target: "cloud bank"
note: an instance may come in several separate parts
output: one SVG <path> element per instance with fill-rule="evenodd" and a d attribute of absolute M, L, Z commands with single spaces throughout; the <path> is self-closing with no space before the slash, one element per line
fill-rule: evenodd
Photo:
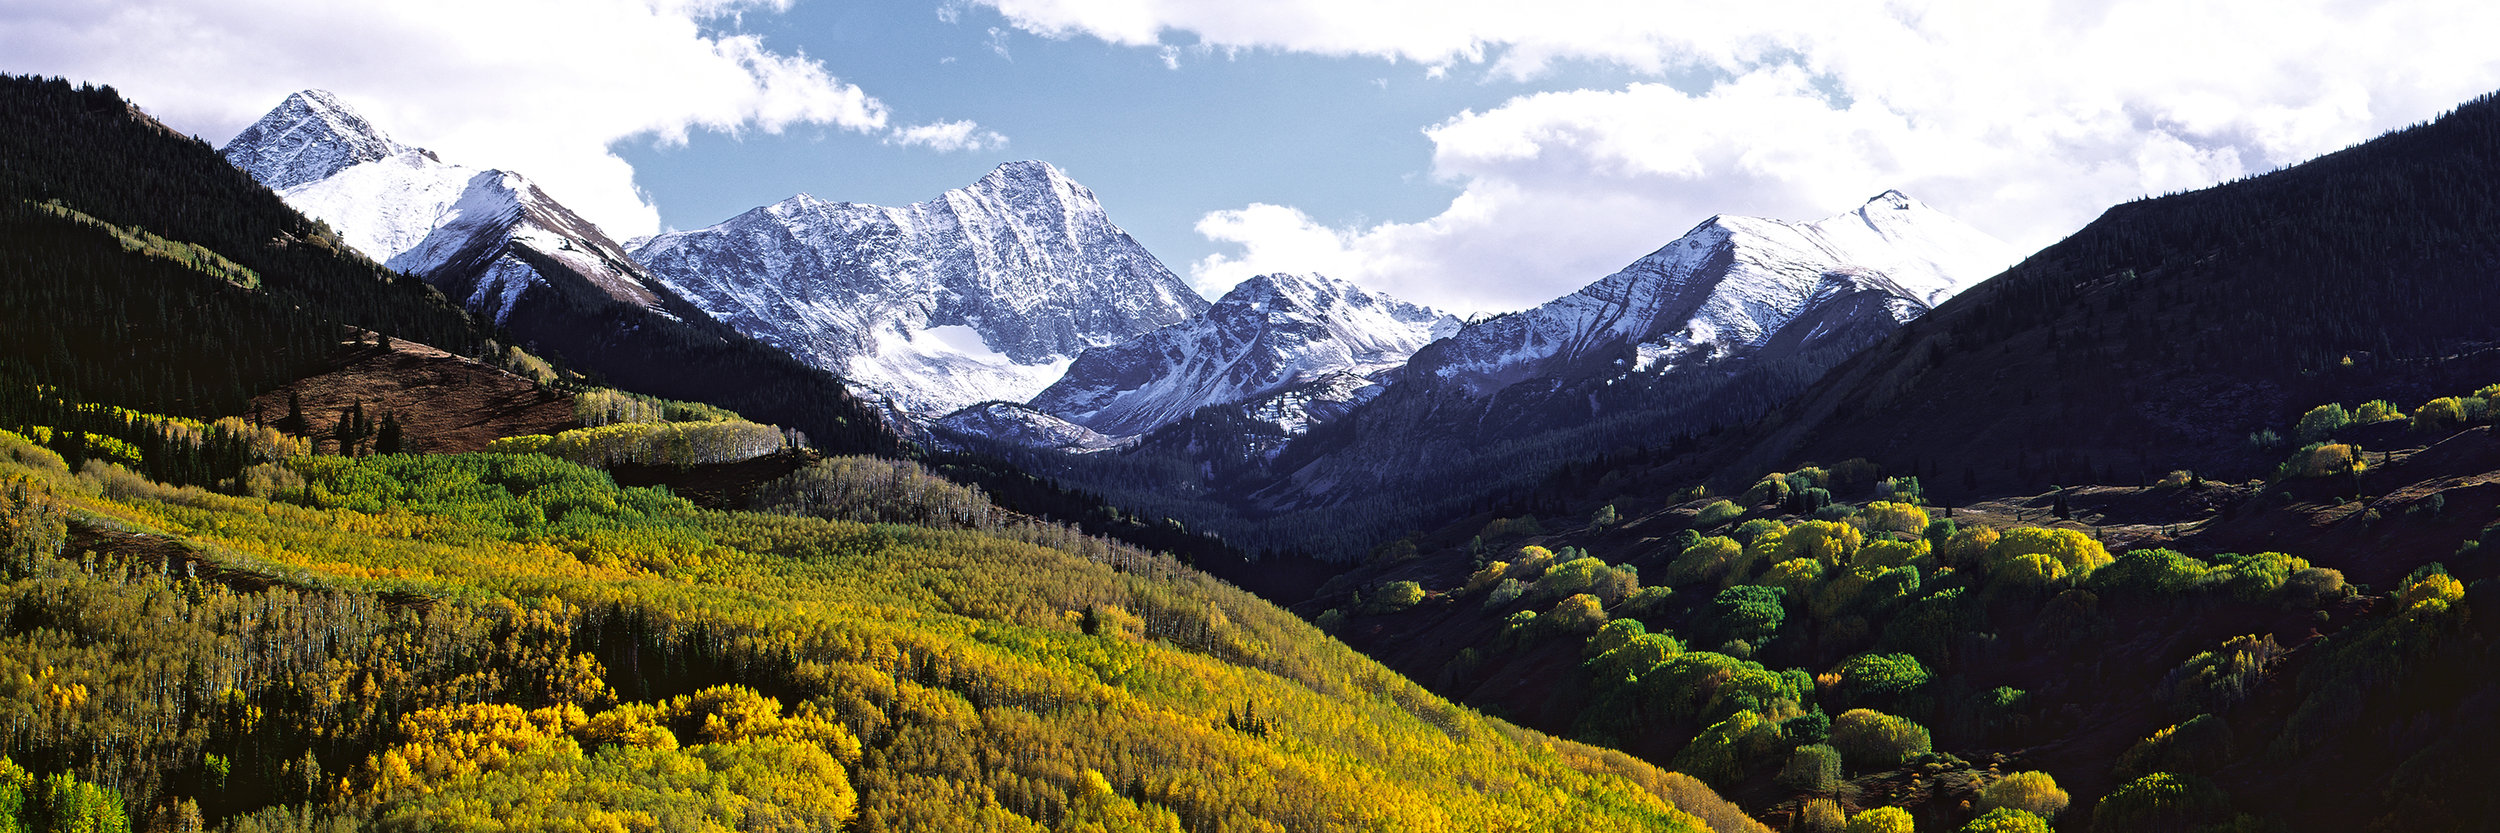
<path fill-rule="evenodd" d="M 1207 215 L 1198 230 L 1237 249 L 1194 264 L 1194 277 L 1212 292 L 1259 272 L 1319 269 L 1422 301 L 1471 310 L 1517 308 L 1563 294 L 1620 266 L 1718 212 L 1813 220 L 1895 187 L 2027 249 L 2051 243 L 2117 202 L 2264 172 L 2371 138 L 2500 86 L 2500 54 L 2484 41 L 2500 27 L 2500 5 L 2450 0 L 2236 2 L 2147 0 L 2084 3 L 1828 2 L 1691 3 L 1451 0 L 982 0 L 1024 31 L 1160 50 L 1169 45 L 1375 58 L 1423 65 L 1450 84 L 1488 76 L 1534 83 L 1577 61 L 1623 68 L 1643 79 L 1607 89 L 1549 89 L 1421 127 L 1434 145 L 1433 172 L 1464 189 L 1441 214 L 1418 222 L 1332 229 L 1287 206 L 1253 205 Z"/>
<path fill-rule="evenodd" d="M 75 3 L 8 3 L 0 21 L 0 50 L 9 71 L 43 73 L 114 85 L 168 124 L 220 144 L 292 92 L 315 87 L 337 92 L 400 141 L 430 148 L 454 163 L 518 170 L 620 239 L 658 230 L 658 213 L 633 183 L 633 170 L 608 147 L 628 138 L 681 143 L 691 130 L 776 132 L 795 125 L 822 125 L 940 150 L 984 148 L 1005 140 L 968 122 L 896 126 L 886 105 L 806 55 L 774 52 L 756 36 L 734 32 L 742 14 L 784 11 L 787 0 L 429 0 L 423 3 L 310 0 L 85 0 Z"/>

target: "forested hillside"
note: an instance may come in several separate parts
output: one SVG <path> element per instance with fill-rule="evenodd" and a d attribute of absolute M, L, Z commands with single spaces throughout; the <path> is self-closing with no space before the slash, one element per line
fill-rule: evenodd
<path fill-rule="evenodd" d="M 0 267 L 10 278 L 0 284 L 0 368 L 38 383 L 58 385 L 110 403 L 194 417 L 241 414 L 249 397 L 303 373 L 334 353 L 353 327 L 392 333 L 468 355 L 487 354 L 486 338 L 462 313 L 421 282 L 391 273 L 347 250 L 328 230 L 302 217 L 197 140 L 172 133 L 127 104 L 110 88 L 72 87 L 65 82 L 10 77 L 0 81 Z M 238 282 L 230 269 L 200 268 L 203 257 L 238 267 L 253 278 Z"/>
<path fill-rule="evenodd" d="M 1613 830 L 1701 829 L 1694 812 L 1726 813 L 1706 788 L 1618 753 L 1549 739 L 1450 705 L 1280 610 L 1165 558 L 1012 516 L 906 463 L 818 468 L 773 493 L 784 512 L 910 518 L 921 526 L 700 510 L 659 490 L 618 488 L 601 472 L 535 455 L 296 457 L 255 467 L 240 496 L 162 485 L 100 460 L 73 475 L 59 457 L 13 434 L 0 434 L 0 577 L 0 697 L 7 757 L 32 773 L 101 785 L 143 829 L 323 830 L 370 823 L 387 829 L 617 827 L 636 829 Z"/>
<path fill-rule="evenodd" d="M 1633 460 L 1548 486 L 1542 515 L 1479 516 L 1391 548 L 1307 606 L 1325 628 L 1447 696 L 1538 728 L 1631 752 L 1709 783 L 1766 822 L 1819 831 L 1894 807 L 1905 830 L 2037 830 L 2042 819 L 2066 830 L 2479 830 L 2500 806 L 2463 780 L 2491 770 L 2500 627 L 2474 614 L 2500 600 L 2500 440 L 2494 440 L 2496 384 L 2413 402 L 2324 403 L 2263 432 L 2285 438 L 2266 478 L 2232 482 L 2174 469 L 2149 486 L 2085 487 L 1935 502 L 1916 476 L 1892 476 L 1863 459 L 1764 474 L 1739 493 L 1668 487 L 1681 467 Z"/>
<path fill-rule="evenodd" d="M 1723 486 L 1767 469 L 1865 454 L 1898 471 L 1920 473 L 1939 494 L 2078 483 L 2141 484 L 2175 465 L 2236 477 L 2261 473 L 2277 452 L 2248 436 L 2320 401 L 2421 400 L 2486 383 L 2500 327 L 2487 312 L 2499 305 L 2500 196 L 2479 185 L 2500 175 L 2500 99 L 2486 95 L 2436 120 L 2286 169 L 2216 187 L 2119 205 L 2075 235 L 1945 304 L 1842 366 L 1744 442 Z"/>

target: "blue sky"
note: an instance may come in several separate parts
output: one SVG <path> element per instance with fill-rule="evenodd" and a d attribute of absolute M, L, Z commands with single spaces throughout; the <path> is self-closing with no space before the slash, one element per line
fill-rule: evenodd
<path fill-rule="evenodd" d="M 1097 192 L 1118 222 L 1210 295 L 1259 271 L 1318 271 L 1462 313 L 1520 308 L 1578 289 L 1722 211 L 1804 221 L 1837 214 L 1894 187 L 2027 251 L 2054 241 L 2119 201 L 2270 171 L 2426 118 L 2500 85 L 2500 5 L 2476 0 L 2069 0 L 2015 4 L 1955 0 L 1687 2 L 1676 0 L 692 0 L 0 0 L 0 68 L 112 83 L 173 126 L 221 142 L 295 89 L 331 89 L 398 137 L 461 164 L 521 171 L 619 238 L 710 223 L 793 194 L 891 204 L 927 199 L 1010 159 L 1048 159 Z"/>
<path fill-rule="evenodd" d="M 992 9 L 963 9 L 948 23 L 931 2 L 799 4 L 784 14 L 747 18 L 766 43 L 821 59 L 838 76 L 873 92 L 906 121 L 972 120 L 1008 138 L 1003 147 L 945 153 L 886 144 L 878 137 L 823 127 L 737 136 L 697 133 L 682 147 L 630 141 L 619 145 L 671 228 L 699 227 L 794 193 L 881 204 L 913 202 L 970 182 L 1001 161 L 1046 159 L 1097 192 L 1118 222 L 1178 270 L 1218 249 L 1192 228 L 1204 214 L 1257 202 L 1299 206 L 1330 226 L 1423 220 L 1439 212 L 1460 189 L 1432 176 L 1432 145 L 1421 129 L 1465 109 L 1489 107 L 1540 86 L 1487 78 L 1428 78 L 1425 66 L 1369 58 L 1309 56 L 1265 50 L 1232 55 L 1183 49 L 1169 68 L 1158 50 L 1117 47 L 1089 39 L 1053 39 L 1017 31 Z"/>

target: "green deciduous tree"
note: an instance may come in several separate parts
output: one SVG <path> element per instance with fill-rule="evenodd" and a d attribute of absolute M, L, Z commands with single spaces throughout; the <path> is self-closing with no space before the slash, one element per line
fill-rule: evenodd
<path fill-rule="evenodd" d="M 2302 444 L 2322 442 L 2330 438 L 2334 432 L 2353 422 L 2351 416 L 2340 403 L 2328 403 L 2311 409 L 2303 414 L 2296 423 L 2294 429 L 2295 441 Z"/>
<path fill-rule="evenodd" d="M 1835 718 L 1831 730 L 1831 744 L 1842 752 L 1848 764 L 1859 771 L 1879 771 L 1896 767 L 1909 758 L 1927 754 L 1933 749 L 1927 728 L 1906 719 L 1863 708 L 1849 710 Z"/>

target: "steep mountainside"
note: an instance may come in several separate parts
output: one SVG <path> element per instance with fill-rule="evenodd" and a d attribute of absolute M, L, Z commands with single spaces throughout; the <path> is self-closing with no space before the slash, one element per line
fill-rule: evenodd
<path fill-rule="evenodd" d="M 600 230 L 514 172 L 471 169 L 444 162 L 431 152 L 398 143 L 328 93 L 308 91 L 293 95 L 226 145 L 223 155 L 301 210 L 323 220 L 351 245 L 392 268 L 417 276 L 534 349 L 623 387 L 667 398 L 711 402 L 767 421 L 799 428 L 831 450 L 892 450 L 896 443 L 878 415 L 850 397 L 838 379 L 711 320 L 657 282 Z"/>
<path fill-rule="evenodd" d="M 979 401 L 1025 401 L 1057 379 L 1077 354 L 1171 324 L 1207 308 L 1207 302 L 1110 221 L 1093 193 L 1041 161 L 1004 164 L 968 188 L 949 191 L 936 199 L 899 208 L 828 202 L 804 194 L 747 212 L 710 228 L 662 234 L 639 245 L 633 253 L 667 286 L 722 322 L 887 397 L 904 412 L 932 418 Z"/>
<path fill-rule="evenodd" d="M 2000 277 L 1956 298 L 1842 367 L 1749 443 L 1747 454 L 1722 466 L 1731 482 L 1797 462 L 1863 454 L 1947 490 L 2039 487 L 2051 483 L 2142 483 L 2182 464 L 2212 475 L 2246 476 L 2279 462 L 2283 449 L 2249 443 L 2250 434 L 2322 401 L 2411 400 L 2488 382 L 2489 346 L 2500 334 L 2490 311 L 2500 305 L 2500 196 L 2478 185 L 2500 175 L 2500 101 L 2486 96 L 2440 119 L 2281 171 L 2204 190 L 2127 203 Z"/>
<path fill-rule="evenodd" d="M 1238 285 L 1200 315 L 1112 346 L 1091 349 L 1079 356 L 1063 378 L 1032 399 L 1033 407 L 1110 435 L 1138 435 L 1183 418 L 1203 407 L 1264 399 L 1325 380 L 1319 398 L 1345 400 L 1346 376 L 1358 378 L 1397 366 L 1426 344 L 1457 332 L 1460 321 L 1451 315 L 1372 293 L 1345 282 L 1316 275 L 1277 274 L 1255 277 Z M 1291 411 L 1290 403 L 1264 406 L 1281 425 L 1307 423 L 1307 414 Z"/>

